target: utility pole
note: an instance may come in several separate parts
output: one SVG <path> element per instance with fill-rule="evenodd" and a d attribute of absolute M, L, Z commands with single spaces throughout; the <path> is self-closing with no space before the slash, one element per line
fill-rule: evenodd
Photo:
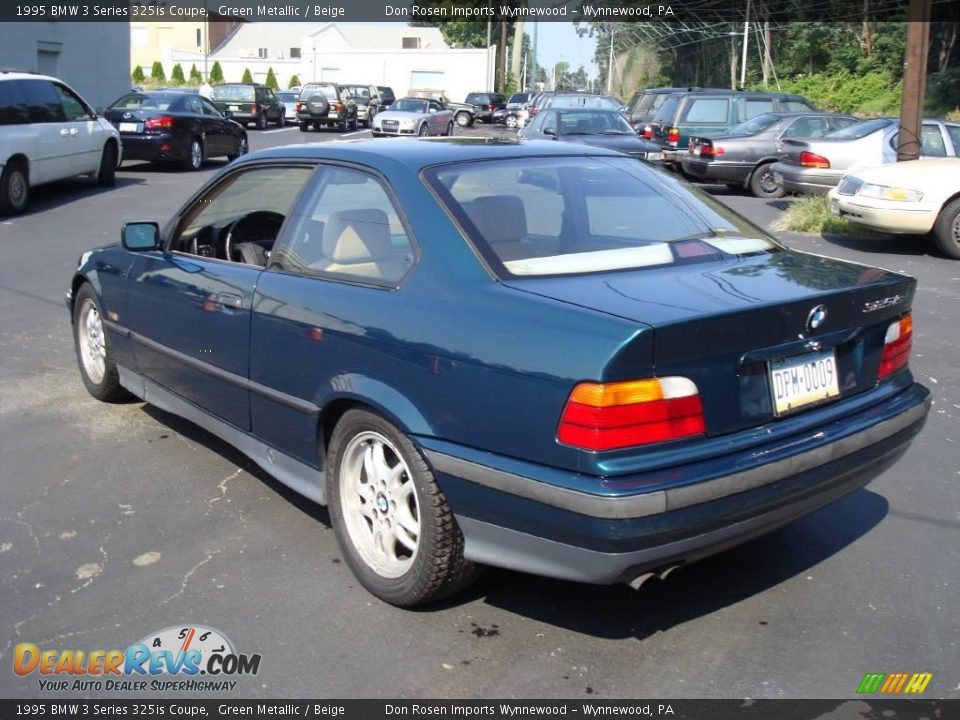
<path fill-rule="evenodd" d="M 743 34 L 743 42 L 741 66 L 740 88 L 743 89 L 745 85 L 747 62 L 747 58 L 749 34 L 749 20 L 751 0 L 747 0 L 746 11 Z"/>
<path fill-rule="evenodd" d="M 929 47 L 931 0 L 910 0 L 908 12 L 908 25 L 903 78 L 903 89 L 897 149 L 897 161 L 915 160 L 919 157 L 921 146 L 921 132 L 925 91 L 927 62 Z"/>
<path fill-rule="evenodd" d="M 607 93 L 612 95 L 613 68 L 614 56 L 614 26 L 611 22 L 609 26 L 610 34 L 610 42 L 608 66 Z"/>
<path fill-rule="evenodd" d="M 538 28 L 539 22 L 534 22 L 533 27 L 532 52 L 532 71 L 533 77 L 531 86 L 531 90 L 535 92 L 539 89 L 538 84 Z"/>
<path fill-rule="evenodd" d="M 491 61 L 490 57 L 491 37 L 491 25 L 492 21 L 488 18 L 486 32 L 486 58 L 487 62 L 486 85 L 487 90 L 493 90 L 491 79 Z"/>

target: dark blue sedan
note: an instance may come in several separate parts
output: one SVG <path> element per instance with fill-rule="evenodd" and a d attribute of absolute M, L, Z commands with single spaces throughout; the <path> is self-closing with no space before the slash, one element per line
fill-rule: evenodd
<path fill-rule="evenodd" d="M 410 606 L 450 595 L 469 583 L 483 564 L 578 581 L 633 584 L 774 529 L 861 487 L 898 460 L 925 422 L 930 396 L 909 371 L 915 280 L 892 272 L 790 251 L 722 205 L 671 176 L 610 150 L 560 142 L 514 143 L 464 139 L 314 144 L 274 149 L 243 157 L 210 180 L 161 230 L 155 223 L 126 224 L 121 243 L 84 254 L 67 292 L 82 379 L 93 397 L 110 402 L 134 396 L 190 420 L 237 447 L 279 480 L 328 508 L 344 557 L 366 588 L 389 603 Z"/>

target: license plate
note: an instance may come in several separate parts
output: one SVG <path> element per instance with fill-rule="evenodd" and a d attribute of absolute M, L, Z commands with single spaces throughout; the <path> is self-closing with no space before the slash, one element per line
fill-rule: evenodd
<path fill-rule="evenodd" d="M 228 108 L 228 110 L 233 111 L 237 111 L 239 110 L 239 106 L 237 105 L 229 105 Z"/>
<path fill-rule="evenodd" d="M 801 355 L 769 362 L 769 375 L 774 404 L 775 415 L 779 416 L 809 405 L 815 404 L 839 395 L 838 375 L 834 351 L 830 350 Z"/>
<path fill-rule="evenodd" d="M 329 112 L 328 115 L 329 118 L 333 118 L 334 119 L 338 117 L 338 113 L 336 112 Z"/>
<path fill-rule="evenodd" d="M 701 153 L 701 147 L 699 146 L 695 146 L 692 151 L 693 156 L 699 156 Z"/>
<path fill-rule="evenodd" d="M 141 123 L 133 122 L 120 122 L 118 125 L 118 130 L 121 132 L 138 133 L 143 131 L 143 126 Z"/>
<path fill-rule="evenodd" d="M 829 202 L 829 208 L 831 213 L 839 216 L 840 214 L 839 203 L 837 199 L 831 198 Z"/>

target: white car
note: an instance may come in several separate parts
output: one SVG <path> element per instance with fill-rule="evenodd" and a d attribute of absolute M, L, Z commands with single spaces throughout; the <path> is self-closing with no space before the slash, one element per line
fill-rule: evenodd
<path fill-rule="evenodd" d="M 841 217 L 880 231 L 902 234 L 924 234 L 932 232 L 937 245 L 944 253 L 953 258 L 960 259 L 960 157 L 899 162 L 862 170 L 844 176 L 838 186 L 828 193 L 831 212 Z"/>
<path fill-rule="evenodd" d="M 93 110 L 78 94 L 58 79 L 37 74 L 0 71 L 0 215 L 21 213 L 27 206 L 31 187 L 80 175 L 93 175 L 101 186 L 112 186 L 115 181 L 115 172 L 122 159 L 122 145 L 118 130 Z"/>

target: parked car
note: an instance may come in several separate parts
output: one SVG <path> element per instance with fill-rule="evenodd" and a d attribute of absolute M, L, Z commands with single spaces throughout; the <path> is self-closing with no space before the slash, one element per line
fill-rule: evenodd
<path fill-rule="evenodd" d="M 478 109 L 476 106 L 470 104 L 451 101 L 443 91 L 431 90 L 414 90 L 407 96 L 411 98 L 428 99 L 435 100 L 439 102 L 447 109 L 451 110 L 454 114 L 454 121 L 460 127 L 469 127 L 473 125 Z"/>
<path fill-rule="evenodd" d="M 896 161 L 899 130 L 899 118 L 874 118 L 846 127 L 815 140 L 787 139 L 783 141 L 778 153 L 779 161 L 771 167 L 778 182 L 789 192 L 804 194 L 825 194 L 839 183 L 842 177 L 849 172 Z M 921 130 L 921 157 L 952 157 L 960 154 L 960 123 L 924 118 Z"/>
<path fill-rule="evenodd" d="M 31 187 L 80 175 L 92 175 L 101 186 L 113 186 L 115 181 L 115 171 L 122 158 L 122 148 L 119 133 L 111 124 L 101 117 L 70 87 L 56 78 L 35 74 L 0 70 L 0 215 L 21 213 L 28 207 Z"/>
<path fill-rule="evenodd" d="M 492 121 L 493 124 L 504 125 L 511 128 L 523 127 L 521 119 L 526 120 L 529 116 L 528 107 L 525 105 L 517 108 L 505 108 L 494 111 Z"/>
<path fill-rule="evenodd" d="M 105 112 L 105 118 L 117 128 L 123 141 L 124 159 L 178 163 L 188 170 L 199 170 L 206 159 L 225 155 L 229 161 L 247 153 L 249 148 L 247 132 L 241 124 L 228 118 L 209 100 L 197 94 L 178 91 L 144 91 L 125 95 L 113 103 Z"/>
<path fill-rule="evenodd" d="M 373 120 L 372 133 L 374 137 L 413 135 L 423 136 L 432 135 L 453 135 L 454 113 L 436 100 L 413 98 L 403 98 L 394 102 L 390 109 L 377 114 Z"/>
<path fill-rule="evenodd" d="M 442 598 L 470 584 L 480 563 L 583 582 L 633 584 L 770 531 L 858 489 L 898 460 L 925 422 L 931 396 L 910 373 L 912 277 L 789 250 L 726 207 L 674 177 L 610 150 L 562 142 L 365 141 L 275 147 L 240 159 L 206 183 L 161 229 L 153 222 L 127 223 L 118 243 L 84 253 L 66 293 L 82 380 L 93 397 L 112 402 L 133 395 L 199 425 L 239 449 L 279 481 L 326 505 L 343 557 L 364 587 L 387 602 L 406 607 Z"/>
<path fill-rule="evenodd" d="M 245 125 L 252 123 L 259 129 L 265 129 L 270 122 L 275 123 L 277 127 L 284 127 L 286 111 L 284 105 L 277 97 L 271 88 L 257 83 L 232 83 L 213 86 L 211 99 L 216 106 L 229 117 Z"/>
<path fill-rule="evenodd" d="M 326 82 L 322 83 L 308 83 L 304 85 L 297 106 L 297 117 L 300 130 L 305 132 L 312 128 L 319 130 L 321 126 L 336 127 L 342 132 L 358 129 L 358 107 L 347 87 L 334 83 Z"/>
<path fill-rule="evenodd" d="M 665 160 L 679 169 L 680 162 L 686 153 L 691 136 L 706 137 L 725 134 L 734 127 L 760 114 L 773 112 L 816 111 L 815 107 L 802 96 L 792 94 L 732 91 L 720 92 L 714 90 L 677 93 L 668 96 L 652 121 L 650 139 L 663 147 Z"/>
<path fill-rule="evenodd" d="M 528 92 L 520 92 L 518 93 L 513 93 L 507 100 L 506 105 L 506 109 L 519 109 L 529 103 L 535 93 Z"/>
<path fill-rule="evenodd" d="M 493 114 L 496 110 L 506 108 L 506 99 L 502 94 L 493 92 L 471 92 L 466 97 L 464 102 L 475 107 L 476 111 L 473 119 L 489 123 L 493 121 Z"/>
<path fill-rule="evenodd" d="M 933 159 L 890 163 L 879 167 L 863 169 L 844 176 L 838 186 L 828 191 L 830 211 L 841 217 L 877 230 L 890 233 L 923 235 L 932 232 L 937 247 L 949 257 L 960 260 L 960 158 Z"/>
<path fill-rule="evenodd" d="M 301 88 L 277 92 L 277 97 L 283 103 L 285 110 L 285 120 L 296 124 L 297 118 L 296 105 L 300 96 Z"/>
<path fill-rule="evenodd" d="M 858 119 L 852 116 L 808 111 L 800 113 L 765 113 L 737 126 L 727 134 L 714 137 L 690 137 L 688 154 L 682 157 L 682 167 L 685 174 L 699 181 L 724 183 L 734 189 L 748 188 L 755 197 L 768 198 L 781 197 L 785 192 L 773 176 L 772 165 L 778 160 L 777 149 L 781 140 L 791 138 L 817 138 L 835 130 L 857 123 Z"/>
<path fill-rule="evenodd" d="M 619 111 L 607 109 L 556 109 L 549 106 L 535 117 L 519 134 L 525 140 L 558 140 L 614 149 L 640 159 L 659 162 L 662 156 L 659 146 L 639 137 Z"/>
<path fill-rule="evenodd" d="M 391 105 L 397 100 L 394 91 L 389 86 L 376 86 L 381 100 L 381 106 L 385 108 Z"/>
<path fill-rule="evenodd" d="M 672 94 L 697 91 L 704 92 L 711 92 L 715 89 L 694 87 L 679 88 L 675 87 L 657 87 L 638 91 L 628 100 L 626 114 L 631 125 L 648 140 L 652 134 L 652 128 L 650 124 L 663 102 Z M 718 90 L 722 92 L 729 92 L 729 90 Z"/>
<path fill-rule="evenodd" d="M 370 85 L 365 85 L 347 84 L 345 86 L 357 104 L 357 116 L 360 123 L 365 128 L 371 127 L 371 122 L 373 118 L 381 109 L 381 101 L 379 93 L 376 86 Z"/>

